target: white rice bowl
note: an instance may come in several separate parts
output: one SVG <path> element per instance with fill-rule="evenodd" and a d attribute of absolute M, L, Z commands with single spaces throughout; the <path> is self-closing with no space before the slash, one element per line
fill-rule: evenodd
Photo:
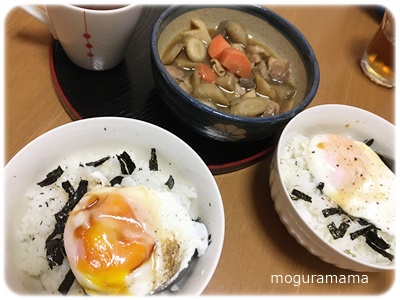
<path fill-rule="evenodd" d="M 395 158 L 395 127 L 385 120 L 371 113 L 355 107 L 340 105 L 321 105 L 306 110 L 298 115 L 287 125 L 283 131 L 272 160 L 270 178 L 271 195 L 276 210 L 281 220 L 292 236 L 311 253 L 323 260 L 341 268 L 364 272 L 394 270 L 396 257 L 391 261 L 371 249 L 366 243 L 364 238 L 351 240 L 349 234 L 363 227 L 356 222 L 351 222 L 344 238 L 334 239 L 327 228 L 328 223 L 340 224 L 346 217 L 335 215 L 325 218 L 321 212 L 325 208 L 338 206 L 315 187 L 319 184 L 308 170 L 306 161 L 304 157 L 304 147 L 312 136 L 319 134 L 333 133 L 345 136 L 353 140 L 362 141 L 374 139 L 371 148 L 379 153 Z M 292 200 L 290 194 L 294 187 L 314 199 L 311 203 L 303 200 Z M 395 255 L 395 238 L 382 231 L 378 231 L 378 236 L 382 237 L 392 248 L 386 251 Z"/>
<path fill-rule="evenodd" d="M 6 245 L 6 280 L 11 292 L 22 294 L 49 294 L 57 290 L 69 268 L 67 261 L 51 270 L 48 267 L 44 245 L 45 240 L 54 229 L 54 214 L 61 210 L 66 200 L 56 185 L 41 188 L 37 184 L 51 171 L 60 166 L 64 171 L 58 183 L 68 179 L 76 189 L 81 178 L 89 181 L 88 191 L 98 185 L 109 185 L 110 180 L 121 173 L 116 155 L 126 151 L 137 166 L 135 171 L 124 178 L 120 185 L 127 186 L 143 185 L 158 191 L 169 191 L 166 182 L 171 174 L 174 180 L 174 185 L 171 192 L 176 193 L 189 210 L 192 219 L 199 219 L 207 228 L 211 242 L 205 253 L 197 259 L 192 260 L 184 276 L 171 287 L 163 291 L 157 295 L 200 295 L 210 280 L 217 265 L 222 248 L 224 233 L 224 215 L 221 197 L 213 176 L 199 156 L 186 144 L 175 136 L 159 127 L 140 121 L 126 118 L 102 117 L 73 122 L 55 129 L 41 136 L 22 149 L 5 167 L 5 199 L 14 199 L 5 203 Z M 158 171 L 149 171 L 149 161 L 152 148 L 156 149 L 158 167 Z M 110 159 L 98 167 L 81 166 L 86 163 L 95 161 L 109 155 Z M 71 290 L 73 294 L 83 293 L 81 287 L 75 282 Z"/>

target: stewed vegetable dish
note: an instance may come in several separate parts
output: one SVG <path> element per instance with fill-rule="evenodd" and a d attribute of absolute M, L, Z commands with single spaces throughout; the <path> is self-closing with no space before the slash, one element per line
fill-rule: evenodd
<path fill-rule="evenodd" d="M 282 113 L 293 106 L 293 99 L 297 92 L 296 88 L 293 83 L 291 66 L 290 61 L 276 54 L 264 43 L 260 42 L 249 33 L 243 25 L 236 21 L 224 20 L 215 28 L 209 28 L 200 18 L 191 18 L 191 28 L 176 36 L 161 57 L 162 61 L 170 75 L 179 85 L 182 89 L 201 102 L 215 109 L 228 113 L 240 116 L 255 117 L 267 117 Z"/>

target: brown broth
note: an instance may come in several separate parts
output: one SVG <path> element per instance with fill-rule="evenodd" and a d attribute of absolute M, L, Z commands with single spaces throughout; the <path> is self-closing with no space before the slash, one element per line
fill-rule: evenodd
<path fill-rule="evenodd" d="M 275 91 L 279 94 L 279 98 L 273 100 L 278 103 L 280 107 L 280 113 L 287 111 L 295 107 L 298 103 L 298 101 L 294 100 L 297 91 L 291 80 L 287 83 L 281 83 L 271 80 L 267 80 L 267 81 Z M 185 51 L 181 51 L 181 52 L 172 64 L 178 67 L 183 71 L 186 77 L 192 76 L 194 72 L 196 63 L 193 62 L 193 66 L 190 66 L 185 68 L 181 68 L 177 62 L 180 58 L 181 59 L 189 61 L 188 57 L 186 56 Z M 273 57 L 277 58 L 280 57 L 265 44 L 257 40 L 253 37 L 249 36 L 248 41 L 248 45 L 258 45 L 264 48 Z M 169 44 L 162 56 L 170 51 L 174 46 L 176 44 L 182 41 L 183 38 L 182 35 L 177 35 Z M 233 93 L 220 88 L 224 94 L 231 103 L 234 103 L 241 98 L 234 95 Z M 219 110 L 224 112 L 229 113 L 229 107 L 223 106 L 216 104 Z M 207 29 L 212 39 L 214 37 L 219 33 L 214 29 Z M 204 62 L 210 66 L 210 57 L 207 57 L 207 61 Z M 231 43 L 229 39 L 226 40 Z"/>

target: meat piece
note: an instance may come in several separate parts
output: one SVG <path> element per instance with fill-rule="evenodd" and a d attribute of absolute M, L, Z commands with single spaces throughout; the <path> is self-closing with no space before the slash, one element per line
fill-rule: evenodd
<path fill-rule="evenodd" d="M 174 78 L 176 81 L 181 82 L 184 80 L 184 72 L 176 67 L 172 65 L 166 65 L 165 67 L 168 72 L 172 78 Z"/>
<path fill-rule="evenodd" d="M 261 117 L 272 116 L 280 113 L 280 105 L 276 102 L 269 99 L 265 99 L 268 101 L 268 106 L 267 110 L 263 113 Z"/>
<path fill-rule="evenodd" d="M 290 73 L 290 65 L 289 61 L 285 59 L 279 58 L 270 57 L 268 60 L 268 65 L 269 75 L 271 79 L 279 82 L 286 83 L 289 81 Z"/>
<path fill-rule="evenodd" d="M 265 61 L 266 60 L 261 60 L 261 62 L 256 65 L 255 74 L 257 74 L 261 76 L 264 80 L 268 80 L 270 79 L 269 72 L 267 65 Z"/>
<path fill-rule="evenodd" d="M 269 56 L 269 54 L 265 48 L 258 45 L 251 45 L 247 47 L 247 49 L 248 57 L 250 61 L 256 64 L 256 63 L 260 63 L 263 59 Z"/>

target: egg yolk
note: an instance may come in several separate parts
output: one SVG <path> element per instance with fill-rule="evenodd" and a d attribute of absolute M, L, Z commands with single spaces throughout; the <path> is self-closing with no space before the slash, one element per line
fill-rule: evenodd
<path fill-rule="evenodd" d="M 92 195 L 82 210 L 84 213 L 89 215 L 89 221 L 75 229 L 74 236 L 80 242 L 78 253 L 77 269 L 93 284 L 100 287 L 101 290 L 113 294 L 126 293 L 125 277 L 138 267 L 150 257 L 155 246 L 155 241 L 153 237 L 145 231 L 144 226 L 138 222 L 132 209 L 122 196 L 117 194 L 107 194 Z"/>

